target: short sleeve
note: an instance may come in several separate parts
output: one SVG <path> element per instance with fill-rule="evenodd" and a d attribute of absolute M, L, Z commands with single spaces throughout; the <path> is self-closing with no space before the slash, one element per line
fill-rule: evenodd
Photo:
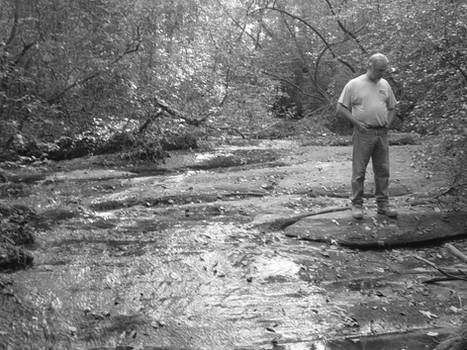
<path fill-rule="evenodd" d="M 348 109 L 350 110 L 352 106 L 351 87 L 351 86 L 350 82 L 348 82 L 343 89 L 340 96 L 337 102 L 343 105 Z"/>

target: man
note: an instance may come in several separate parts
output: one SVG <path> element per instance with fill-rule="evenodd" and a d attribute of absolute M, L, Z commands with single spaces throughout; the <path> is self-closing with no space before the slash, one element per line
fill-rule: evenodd
<path fill-rule="evenodd" d="M 375 186 L 375 194 L 377 205 L 377 213 L 396 218 L 397 212 L 389 207 L 388 187 L 389 181 L 389 160 L 388 129 L 394 117 L 396 101 L 392 90 L 388 82 L 382 78 L 388 67 L 388 60 L 385 55 L 378 53 L 369 57 L 367 72 L 349 81 L 344 88 L 339 98 L 337 106 L 337 113 L 350 121 L 354 125 L 353 140 L 352 175 L 352 216 L 357 219 L 363 218 L 363 202 L 364 182 L 367 166 L 370 158 L 372 158 Z"/>

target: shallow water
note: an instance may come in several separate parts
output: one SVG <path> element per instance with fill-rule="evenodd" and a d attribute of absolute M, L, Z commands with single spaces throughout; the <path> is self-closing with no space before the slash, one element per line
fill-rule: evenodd
<path fill-rule="evenodd" d="M 293 141 L 260 141 L 250 144 L 227 145 L 201 154 L 174 153 L 164 166 L 125 172 L 113 169 L 64 169 L 35 185 L 33 195 L 27 200 L 40 211 L 62 209 L 72 214 L 58 217 L 36 232 L 36 243 L 33 248 L 34 267 L 11 274 L 13 296 L 3 295 L 1 311 L 9 316 L 0 324 L 9 330 L 0 330 L 0 342 L 12 344 L 11 348 L 100 349 L 304 349 L 336 350 L 341 349 L 426 349 L 436 339 L 423 332 L 413 337 L 404 337 L 407 330 L 415 328 L 428 329 L 437 325 L 417 311 L 456 301 L 456 296 L 446 296 L 444 289 L 436 290 L 439 295 L 419 293 L 420 283 L 410 276 L 402 275 L 380 284 L 381 275 L 401 259 L 400 254 L 391 252 L 358 252 L 326 244 L 305 242 L 288 238 L 281 232 L 264 232 L 252 225 L 255 217 L 279 214 L 289 216 L 301 210 L 339 203 L 342 199 L 324 197 L 291 196 L 295 188 L 314 181 L 315 175 L 329 187 L 339 187 L 344 183 L 334 175 L 349 167 L 347 148 L 315 152 L 316 147 L 303 150 Z M 347 279 L 357 278 L 370 275 L 369 287 L 353 288 Z M 287 162 L 301 154 L 303 158 L 294 161 L 279 174 L 270 161 Z M 363 338 L 374 333 L 394 332 L 394 336 L 383 338 Z M 449 325 L 449 315 L 438 314 L 437 323 Z M 416 298 L 406 291 L 410 281 Z M 208 170 L 192 170 L 201 165 L 212 168 Z M 259 167 L 241 167 L 254 164 Z"/>

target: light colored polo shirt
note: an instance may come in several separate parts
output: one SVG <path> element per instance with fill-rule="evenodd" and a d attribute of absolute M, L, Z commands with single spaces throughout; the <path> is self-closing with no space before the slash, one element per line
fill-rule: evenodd
<path fill-rule="evenodd" d="M 369 126 L 377 126 L 388 127 L 388 110 L 394 109 L 397 102 L 391 87 L 387 81 L 382 78 L 375 82 L 372 81 L 364 74 L 349 81 L 344 88 L 338 100 L 338 102 L 350 110 L 355 118 Z"/>

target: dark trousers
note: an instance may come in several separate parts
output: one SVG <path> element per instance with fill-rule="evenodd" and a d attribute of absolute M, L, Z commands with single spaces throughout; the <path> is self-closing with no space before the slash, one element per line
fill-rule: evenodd
<path fill-rule="evenodd" d="M 369 129 L 366 131 L 361 131 L 354 127 L 353 140 L 352 177 L 352 191 L 351 200 L 353 205 L 360 206 L 363 204 L 364 185 L 366 170 L 370 157 L 372 160 L 372 164 L 374 173 L 375 191 L 375 195 L 378 206 L 388 205 L 389 166 L 389 147 L 387 129 Z"/>

